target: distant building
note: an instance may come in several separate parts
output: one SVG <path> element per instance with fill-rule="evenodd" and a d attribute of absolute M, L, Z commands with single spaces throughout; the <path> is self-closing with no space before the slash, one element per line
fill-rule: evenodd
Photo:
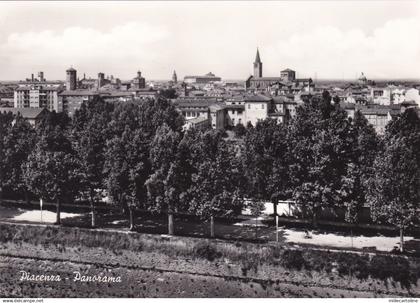
<path fill-rule="evenodd" d="M 226 113 L 227 125 L 234 126 L 240 124 L 244 125 L 245 117 L 245 107 L 243 104 L 239 104 L 242 102 L 238 102 L 238 104 L 227 104 L 225 107 Z M 235 103 L 237 102 L 232 102 Z"/>
<path fill-rule="evenodd" d="M 217 82 L 221 81 L 221 78 L 214 75 L 214 74 L 210 72 L 203 76 L 185 76 L 184 78 L 184 82 L 190 84 L 204 84 L 208 83 Z"/>
<path fill-rule="evenodd" d="M 305 79 L 296 79 L 296 72 L 290 69 L 286 69 L 280 72 L 280 77 L 263 77 L 262 62 L 260 56 L 258 48 L 255 60 L 253 64 L 254 74 L 250 76 L 246 79 L 245 84 L 246 89 L 250 90 L 259 91 L 277 91 L 282 90 L 286 93 L 297 93 L 303 90 L 308 91 L 312 90 L 314 86 L 312 79 L 309 78 Z"/>
<path fill-rule="evenodd" d="M 388 108 L 380 107 L 368 108 L 370 107 L 363 107 L 359 109 L 362 114 L 363 114 L 370 124 L 372 124 L 375 130 L 378 134 L 382 134 L 385 132 L 385 128 L 387 124 L 392 118 L 390 111 Z"/>
<path fill-rule="evenodd" d="M 59 95 L 59 99 L 62 106 L 62 111 L 67 113 L 69 116 L 73 116 L 76 110 L 78 110 L 83 102 L 96 101 L 100 99 L 100 95 L 97 91 L 87 90 L 74 90 L 70 91 L 66 90 L 67 91 L 62 91 Z"/>
<path fill-rule="evenodd" d="M 61 85 L 49 84 L 21 84 L 14 92 L 14 108 L 45 108 L 51 111 L 61 112 L 63 109 L 63 105 L 59 99 L 58 95 L 62 90 Z"/>
<path fill-rule="evenodd" d="M 254 74 L 253 72 L 254 78 L 262 78 L 263 76 L 263 65 L 260 58 L 259 50 L 257 47 L 257 51 L 255 60 L 253 64 Z"/>
<path fill-rule="evenodd" d="M 146 86 L 146 82 L 144 77 L 142 77 L 141 72 L 142 71 L 138 71 L 137 73 L 137 77 L 134 78 L 131 82 L 131 89 L 144 89 Z"/>
<path fill-rule="evenodd" d="M 361 85 L 367 85 L 368 83 L 368 81 L 366 77 L 362 71 L 360 78 L 359 76 L 358 81 L 358 83 Z"/>
<path fill-rule="evenodd" d="M 176 71 L 174 70 L 172 77 L 172 82 L 175 84 L 178 82 L 177 77 Z"/>
<path fill-rule="evenodd" d="M 292 82 L 296 80 L 296 72 L 293 70 L 289 69 L 285 69 L 280 72 L 280 77 L 283 82 Z"/>
<path fill-rule="evenodd" d="M 371 92 L 370 96 L 372 101 L 377 104 L 384 105 L 390 105 L 391 103 L 391 89 L 388 87 L 371 87 Z"/>
<path fill-rule="evenodd" d="M 246 125 L 250 122 L 254 127 L 259 122 L 264 120 L 268 118 L 269 110 L 272 105 L 272 98 L 262 95 L 252 95 L 245 97 L 244 101 L 245 109 L 245 117 L 244 124 Z"/>
<path fill-rule="evenodd" d="M 209 105 L 210 116 L 209 114 L 210 120 L 210 124 L 213 129 L 224 129 L 226 125 L 225 122 L 226 121 L 225 114 L 225 109 L 224 105 L 219 104 L 215 104 L 210 106 Z"/>
<path fill-rule="evenodd" d="M 408 101 L 413 101 L 417 103 L 420 107 L 420 93 L 419 89 L 415 88 L 409 88 L 405 93 L 405 100 Z"/>
<path fill-rule="evenodd" d="M 45 72 L 41 71 L 39 72 L 38 73 L 38 77 L 40 82 L 45 82 L 46 81 L 44 77 L 44 73 Z"/>
<path fill-rule="evenodd" d="M 399 104 L 383 105 L 372 103 L 364 104 L 360 104 L 344 102 L 340 102 L 340 107 L 344 109 L 349 117 L 354 118 L 355 111 L 360 111 L 361 115 L 362 113 L 368 121 L 373 127 L 378 134 L 383 134 L 385 131 L 386 125 L 391 121 L 392 117 L 404 112 L 406 109 L 411 108 L 417 109 L 418 107 L 416 103 L 412 101 L 405 101 Z"/>
<path fill-rule="evenodd" d="M 199 117 L 198 117 L 187 120 L 186 121 L 183 127 L 183 129 L 184 131 L 191 128 L 197 129 L 204 130 L 209 128 L 209 119 L 206 117 L 201 116 Z"/>
<path fill-rule="evenodd" d="M 73 90 L 77 89 L 77 72 L 74 68 L 70 67 L 70 68 L 66 70 L 66 90 L 70 91 Z"/>
<path fill-rule="evenodd" d="M 11 112 L 14 116 L 15 116 L 19 114 L 25 119 L 33 126 L 34 126 L 49 112 L 44 108 L 16 108 L 0 107 L 0 113 L 6 112 L 5 113 Z"/>

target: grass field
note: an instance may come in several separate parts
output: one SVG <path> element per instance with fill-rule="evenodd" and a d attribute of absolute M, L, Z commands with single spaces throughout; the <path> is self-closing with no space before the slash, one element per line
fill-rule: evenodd
<path fill-rule="evenodd" d="M 8 296 L 62 296 L 187 297 L 366 297 L 420 296 L 420 286 L 418 282 L 420 270 L 420 259 L 382 255 L 285 248 L 281 245 L 276 246 L 232 241 L 212 241 L 183 237 L 170 237 L 108 230 L 104 231 L 64 227 L 0 223 L 0 292 Z M 21 270 L 36 274 L 57 274 L 69 278 L 54 284 L 44 284 L 32 281 L 19 281 Z M 123 283 L 73 282 L 72 277 L 74 270 L 86 275 L 120 275 Z"/>

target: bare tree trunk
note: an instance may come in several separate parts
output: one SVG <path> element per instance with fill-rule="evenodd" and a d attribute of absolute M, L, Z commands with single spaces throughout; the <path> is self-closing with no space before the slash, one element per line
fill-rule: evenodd
<path fill-rule="evenodd" d="M 133 231 L 134 229 L 133 211 L 132 207 L 130 205 L 129 210 L 129 215 L 130 227 L 130 231 Z"/>
<path fill-rule="evenodd" d="M 214 216 L 211 216 L 210 221 L 210 237 L 213 238 L 215 237 L 215 231 Z"/>
<path fill-rule="evenodd" d="M 403 252 L 404 250 L 404 227 L 400 227 L 400 252 Z"/>
<path fill-rule="evenodd" d="M 30 204 L 29 194 L 27 190 L 25 188 L 24 193 L 24 197 L 26 204 L 30 205 L 31 203 Z"/>
<path fill-rule="evenodd" d="M 90 191 L 91 213 L 91 227 L 94 228 L 96 227 L 96 220 L 95 213 L 94 194 L 92 188 Z"/>
<path fill-rule="evenodd" d="M 255 239 L 258 239 L 258 217 L 255 217 Z"/>
<path fill-rule="evenodd" d="M 168 212 L 168 234 L 170 235 L 174 235 L 174 225 L 173 214 L 172 212 Z"/>
<path fill-rule="evenodd" d="M 57 198 L 56 207 L 56 224 L 59 225 L 61 224 L 61 219 L 60 214 L 61 216 L 61 202 L 60 197 L 58 200 Z"/>
<path fill-rule="evenodd" d="M 276 218 L 277 215 L 277 211 L 278 205 L 277 200 L 276 202 L 272 202 L 273 204 L 273 213 Z"/>
<path fill-rule="evenodd" d="M 318 224 L 317 211 L 318 213 L 317 209 L 314 209 L 313 211 L 312 220 L 312 224 L 314 229 L 317 229 L 318 228 Z"/>

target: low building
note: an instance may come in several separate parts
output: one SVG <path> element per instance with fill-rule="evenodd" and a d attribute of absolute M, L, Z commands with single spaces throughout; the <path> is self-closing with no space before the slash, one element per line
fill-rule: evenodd
<path fill-rule="evenodd" d="M 0 107 L 0 113 L 6 113 L 10 112 L 15 116 L 19 114 L 20 115 L 29 122 L 32 126 L 36 126 L 43 118 L 48 113 L 47 109 L 43 108 L 18 108 Z"/>
<path fill-rule="evenodd" d="M 225 123 L 226 123 L 225 109 L 224 105 L 216 104 L 214 104 L 209 106 L 209 108 L 210 126 L 214 129 L 224 129 L 226 125 Z"/>
<path fill-rule="evenodd" d="M 134 101 L 135 95 L 136 94 L 132 92 L 122 91 L 110 91 L 106 93 L 108 94 L 103 94 L 102 97 L 103 100 L 107 102 L 127 102 Z"/>
<path fill-rule="evenodd" d="M 408 101 L 413 101 L 417 103 L 420 107 L 420 93 L 419 89 L 415 88 L 411 88 L 407 90 L 406 89 L 405 96 L 405 100 Z"/>
<path fill-rule="evenodd" d="M 192 101 L 184 100 L 175 100 L 174 104 L 179 112 L 183 115 L 186 120 L 199 117 L 204 117 L 210 120 L 209 113 L 209 106 L 216 104 L 216 103 L 212 101 L 202 100 L 196 100 Z"/>
<path fill-rule="evenodd" d="M 184 131 L 189 129 L 192 128 L 202 130 L 208 129 L 210 125 L 209 120 L 208 118 L 201 116 L 199 117 L 198 117 L 187 120 L 186 121 L 183 127 L 183 129 Z"/>
<path fill-rule="evenodd" d="M 245 120 L 244 124 L 246 125 L 250 123 L 254 126 L 256 126 L 257 122 L 265 120 L 268 116 L 269 111 L 272 105 L 272 98 L 267 97 L 263 95 L 250 95 L 245 97 L 244 101 L 245 109 Z"/>
<path fill-rule="evenodd" d="M 67 91 L 63 91 L 59 94 L 59 98 L 62 105 L 62 111 L 67 113 L 69 116 L 73 116 L 76 110 L 78 110 L 83 102 L 94 101 L 99 100 L 101 95 L 98 91 L 84 90 L 73 90 L 69 91 L 65 90 Z"/>
<path fill-rule="evenodd" d="M 185 76 L 184 78 L 184 82 L 190 84 L 205 84 L 209 83 L 218 82 L 222 80 L 221 78 L 210 72 L 205 75 L 201 76 Z"/>
<path fill-rule="evenodd" d="M 359 109 L 360 111 L 365 117 L 368 121 L 373 126 L 375 130 L 378 134 L 382 134 L 385 132 L 385 128 L 388 123 L 392 118 L 389 108 L 379 107 L 375 107 L 371 108 L 367 107 L 363 107 Z"/>
<path fill-rule="evenodd" d="M 241 104 L 228 104 L 225 106 L 226 116 L 226 125 L 233 126 L 240 124 L 244 125 L 245 117 L 245 105 Z"/>
<path fill-rule="evenodd" d="M 280 74 L 280 78 L 285 82 L 291 82 L 295 81 L 296 77 L 296 73 L 295 71 L 288 68 L 286 69 L 281 71 Z"/>
<path fill-rule="evenodd" d="M 371 90 L 370 97 L 373 102 L 377 104 L 384 105 L 390 105 L 391 103 L 391 89 L 387 87 L 371 87 Z"/>

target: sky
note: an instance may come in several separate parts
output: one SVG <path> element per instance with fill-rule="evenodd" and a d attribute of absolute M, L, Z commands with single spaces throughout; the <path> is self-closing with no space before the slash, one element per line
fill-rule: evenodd
<path fill-rule="evenodd" d="M 320 79 L 355 79 L 362 71 L 370 79 L 398 79 L 407 78 L 420 79 L 420 1 L 357 1 L 222 1 L 112 2 L 63 2 L 0 2 L 0 80 L 15 80 L 27 78 L 39 71 L 44 71 L 45 77 L 52 80 L 65 79 L 65 69 L 73 65 L 81 78 L 83 74 L 96 78 L 99 72 L 126 80 L 134 78 L 139 69 L 146 79 L 169 79 L 175 69 L 180 79 L 187 75 L 201 75 L 212 72 L 224 79 L 246 79 L 251 73 L 257 47 L 260 51 L 264 76 L 279 76 L 280 71 L 288 67 L 297 71 L 297 77 L 310 77 Z"/>

